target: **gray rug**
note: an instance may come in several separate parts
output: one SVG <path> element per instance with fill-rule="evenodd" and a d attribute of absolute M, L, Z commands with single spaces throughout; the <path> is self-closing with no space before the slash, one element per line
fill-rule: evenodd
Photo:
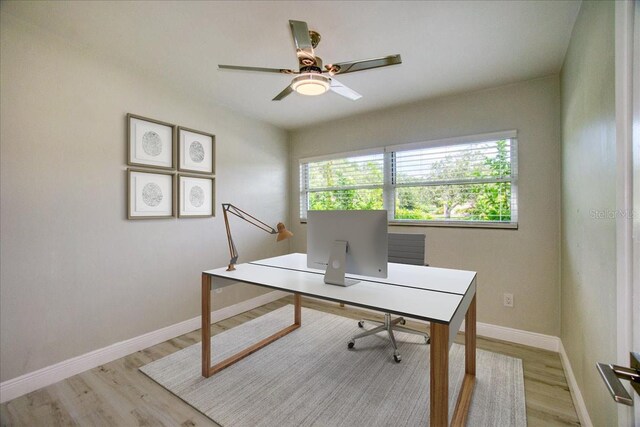
<path fill-rule="evenodd" d="M 347 350 L 347 341 L 360 330 L 354 320 L 309 309 L 303 308 L 302 327 L 232 366 L 207 379 L 201 377 L 201 343 L 196 344 L 140 368 L 144 373 L 211 419 L 225 427 L 246 426 L 428 426 L 429 414 L 429 348 L 420 337 L 401 333 L 396 335 L 403 362 L 397 364 L 393 361 L 390 345 L 382 334 L 357 341 L 355 350 Z M 468 426 L 526 426 L 526 416 L 522 364 L 520 359 L 477 350 L 477 379 L 468 421 Z M 213 364 L 289 325 L 293 318 L 293 306 L 289 305 L 217 335 L 212 338 Z M 449 405 L 451 418 L 464 373 L 464 347 L 454 343 L 450 352 L 450 382 Z"/>

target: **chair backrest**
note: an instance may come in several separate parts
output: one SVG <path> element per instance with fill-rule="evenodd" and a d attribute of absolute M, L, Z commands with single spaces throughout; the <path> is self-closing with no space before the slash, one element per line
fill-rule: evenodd
<path fill-rule="evenodd" d="M 425 259 L 425 234 L 420 234 L 388 233 L 388 262 L 418 265 L 427 265 Z"/>

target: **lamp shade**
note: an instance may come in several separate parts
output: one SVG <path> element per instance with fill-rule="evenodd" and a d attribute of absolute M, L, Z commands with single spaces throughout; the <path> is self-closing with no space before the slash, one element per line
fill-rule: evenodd
<path fill-rule="evenodd" d="M 278 230 L 276 242 L 277 241 L 278 242 L 289 238 L 293 236 L 293 233 L 286 229 L 285 224 L 281 222 L 277 224 L 277 232 Z"/>

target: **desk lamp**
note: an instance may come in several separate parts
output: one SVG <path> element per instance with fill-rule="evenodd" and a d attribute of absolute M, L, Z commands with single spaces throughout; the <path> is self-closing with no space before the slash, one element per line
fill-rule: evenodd
<path fill-rule="evenodd" d="M 237 207 L 228 203 L 222 203 L 224 218 L 230 253 L 230 262 L 226 271 L 233 271 L 238 258 L 238 253 L 232 238 L 231 232 L 228 219 L 228 213 L 232 214 L 238 217 L 260 229 L 270 234 L 277 234 L 276 242 L 284 240 L 293 236 L 293 233 L 286 229 L 285 225 L 281 222 L 277 224 L 277 230 Z"/>

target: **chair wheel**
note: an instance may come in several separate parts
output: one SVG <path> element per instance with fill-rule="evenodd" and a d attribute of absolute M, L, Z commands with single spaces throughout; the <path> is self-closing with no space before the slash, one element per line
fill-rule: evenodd
<path fill-rule="evenodd" d="M 364 321 L 358 321 L 358 327 L 363 328 L 364 326 Z"/>
<path fill-rule="evenodd" d="M 399 323 L 402 325 L 405 325 L 406 323 L 406 321 L 403 317 Z"/>
<path fill-rule="evenodd" d="M 355 344 L 355 342 L 353 341 L 349 341 L 348 344 L 348 349 L 353 349 Z"/>
<path fill-rule="evenodd" d="M 398 354 L 394 354 L 393 356 L 394 360 L 396 363 L 400 363 L 401 361 L 402 360 L 400 355 Z"/>

